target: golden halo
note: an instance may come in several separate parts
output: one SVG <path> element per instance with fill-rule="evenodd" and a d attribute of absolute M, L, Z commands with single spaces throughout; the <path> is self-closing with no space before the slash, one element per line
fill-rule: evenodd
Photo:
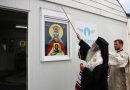
<path fill-rule="evenodd" d="M 58 24 L 52 24 L 49 29 L 49 33 L 51 37 L 53 36 L 54 28 L 55 27 L 59 28 L 58 29 L 59 34 L 60 38 L 63 36 L 63 31 L 62 27 Z"/>

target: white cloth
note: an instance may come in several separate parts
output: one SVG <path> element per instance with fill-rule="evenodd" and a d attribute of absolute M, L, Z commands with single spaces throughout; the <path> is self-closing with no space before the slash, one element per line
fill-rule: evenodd
<path fill-rule="evenodd" d="M 117 53 L 111 52 L 109 52 L 109 60 L 108 64 L 111 66 L 114 66 L 119 68 L 120 67 L 125 67 L 127 65 L 128 61 L 128 54 L 124 51 L 122 51 Z"/>
<path fill-rule="evenodd" d="M 90 61 L 93 56 L 96 52 L 95 52 L 91 47 L 88 51 L 85 61 L 88 62 Z"/>
<path fill-rule="evenodd" d="M 129 86 L 128 75 L 129 77 L 128 72 L 128 62 L 129 58 L 128 54 L 124 51 L 121 51 L 117 53 L 111 52 L 109 52 L 109 62 L 108 63 L 110 67 L 110 73 L 109 88 L 111 90 L 129 90 Z M 124 72 L 122 68 L 124 68 L 125 71 Z"/>
<path fill-rule="evenodd" d="M 99 65 L 103 63 L 103 60 L 101 55 L 101 51 L 99 49 L 92 57 L 90 61 L 88 63 L 87 61 L 86 67 L 90 69 L 92 72 L 94 68 Z"/>
<path fill-rule="evenodd" d="M 100 50 L 96 52 L 94 52 L 93 54 L 92 53 L 87 55 L 91 55 L 91 56 L 88 56 L 89 58 L 86 58 L 91 60 L 86 60 L 85 62 L 84 60 L 80 60 L 80 63 L 82 63 L 85 66 L 90 69 L 90 70 L 93 71 L 93 69 L 97 66 L 103 63 L 103 59 L 102 60 L 101 51 Z M 78 74 L 78 78 L 77 78 L 76 85 L 75 85 L 75 90 L 82 90 L 80 88 L 81 87 L 81 73 L 82 73 L 82 71 L 80 71 L 80 73 Z M 92 54 L 92 55 L 91 54 Z"/>

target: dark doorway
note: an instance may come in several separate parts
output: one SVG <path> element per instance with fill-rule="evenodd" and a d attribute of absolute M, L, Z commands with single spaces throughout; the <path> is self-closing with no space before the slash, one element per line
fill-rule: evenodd
<path fill-rule="evenodd" d="M 27 88 L 27 34 L 28 36 L 27 31 L 28 14 L 27 12 L 23 12 L 14 10 L 0 9 L 0 90 L 26 90 Z"/>

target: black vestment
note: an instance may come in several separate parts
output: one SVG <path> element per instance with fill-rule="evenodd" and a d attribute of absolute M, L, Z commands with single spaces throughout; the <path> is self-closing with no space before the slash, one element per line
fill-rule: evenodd
<path fill-rule="evenodd" d="M 94 71 L 90 71 L 90 69 L 86 67 L 83 70 L 81 76 L 81 90 L 108 90 L 107 76 L 108 74 L 108 44 L 103 38 L 99 37 L 98 38 L 95 42 L 99 47 L 101 51 L 101 55 L 103 59 L 103 63 L 97 66 L 92 70 Z M 85 60 L 89 49 L 90 49 L 90 46 L 82 40 L 81 40 L 79 44 L 80 46 L 80 51 L 79 49 L 80 57 L 83 60 Z"/>

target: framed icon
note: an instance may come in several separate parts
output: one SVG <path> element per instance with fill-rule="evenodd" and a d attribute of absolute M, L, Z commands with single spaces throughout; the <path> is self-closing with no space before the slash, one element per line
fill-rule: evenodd
<path fill-rule="evenodd" d="M 41 9 L 41 38 L 40 36 L 41 40 L 41 57 L 42 61 L 54 61 L 65 60 L 69 60 L 70 58 L 70 44 L 69 40 L 70 42 L 69 33 L 69 21 L 64 17 L 60 17 L 65 15 L 64 14 L 64 13 L 54 11 L 45 9 Z"/>

